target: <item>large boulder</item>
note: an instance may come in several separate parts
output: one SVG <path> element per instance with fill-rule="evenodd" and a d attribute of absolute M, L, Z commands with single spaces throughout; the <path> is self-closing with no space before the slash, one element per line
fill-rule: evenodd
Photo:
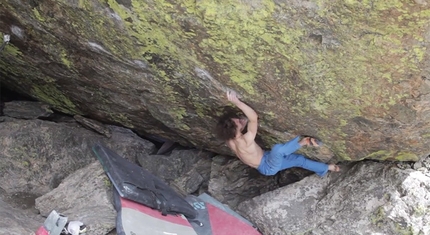
<path fill-rule="evenodd" d="M 323 179 L 315 175 L 306 178 L 298 182 L 267 193 L 244 202 L 239 205 L 239 210 L 260 228 L 265 235 L 310 234 L 314 235 L 331 234 L 335 235 L 352 234 L 430 234 L 430 213 L 428 209 L 430 205 L 430 174 L 428 169 L 418 171 L 411 169 L 400 170 L 393 164 L 385 164 L 373 162 L 363 162 L 352 166 L 343 167 L 343 173 L 331 173 Z"/>
<path fill-rule="evenodd" d="M 33 212 L 29 210 L 21 208 L 13 203 L 9 201 L 4 201 L 0 196 L 0 213 L 1 217 L 0 222 L 0 234 L 5 235 L 14 235 L 33 234 L 38 227 L 43 224 L 44 218 L 41 216 L 37 215 Z"/>
<path fill-rule="evenodd" d="M 207 186 L 211 173 L 211 157 L 213 154 L 209 152 L 192 149 L 187 150 L 181 149 L 176 149 L 167 155 L 154 155 L 148 154 L 139 156 L 138 161 L 141 166 L 173 187 L 179 192 L 185 195 L 193 193 L 199 193 L 200 188 Z"/>
<path fill-rule="evenodd" d="M 78 1 L 51 0 L 22 2 L 14 0 L 4 0 L 0 6 L 0 32 L 11 34 L 11 41 L 2 52 L 0 62 L 0 82 L 14 90 L 50 104 L 57 110 L 129 127 L 140 133 L 147 132 L 190 145 L 224 154 L 231 154 L 225 146 L 216 141 L 212 132 L 215 120 L 226 104 L 224 92 L 228 87 L 238 91 L 244 100 L 257 109 L 261 124 L 260 131 L 265 147 L 300 134 L 317 136 L 323 140 L 330 151 L 327 155 L 346 160 L 370 159 L 415 161 L 428 154 L 430 118 L 429 102 L 430 98 L 430 5 L 427 0 L 405 1 L 344 1 L 340 0 L 280 1 L 232 1 L 222 4 L 209 1 L 167 1 L 131 0 L 102 1 L 98 0 Z"/>
<path fill-rule="evenodd" d="M 9 194 L 18 193 L 26 193 L 30 192 L 36 195 L 42 195 L 57 187 L 62 180 L 75 171 L 88 165 L 96 160 L 96 158 L 92 151 L 92 147 L 95 143 L 102 142 L 122 156 L 135 162 L 137 157 L 143 154 L 147 154 L 155 151 L 155 146 L 150 142 L 140 138 L 131 131 L 126 129 L 112 126 L 112 137 L 108 139 L 100 135 L 85 129 L 74 123 L 57 123 L 39 120 L 28 120 L 6 119 L 6 121 L 0 123 L 0 187 Z"/>
<path fill-rule="evenodd" d="M 43 216 L 47 216 L 53 209 L 68 217 L 69 221 L 73 220 L 77 220 L 82 222 L 88 226 L 88 230 L 87 235 L 91 235 L 106 234 L 115 228 L 116 211 L 113 206 L 112 191 L 113 187 L 110 181 L 106 175 L 100 163 L 97 161 L 84 168 L 78 170 L 64 180 L 57 188 L 46 194 L 36 199 L 36 207 Z"/>

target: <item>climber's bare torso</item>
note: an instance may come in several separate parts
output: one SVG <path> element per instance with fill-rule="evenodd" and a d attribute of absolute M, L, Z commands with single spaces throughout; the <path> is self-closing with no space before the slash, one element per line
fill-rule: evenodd
<path fill-rule="evenodd" d="M 255 141 L 251 141 L 250 143 L 247 143 L 246 138 L 245 140 L 244 135 L 240 135 L 242 136 L 239 136 L 234 139 L 228 141 L 227 144 L 230 148 L 242 162 L 251 167 L 256 168 L 259 166 L 264 153 L 263 149 L 258 145 L 257 145 Z"/>

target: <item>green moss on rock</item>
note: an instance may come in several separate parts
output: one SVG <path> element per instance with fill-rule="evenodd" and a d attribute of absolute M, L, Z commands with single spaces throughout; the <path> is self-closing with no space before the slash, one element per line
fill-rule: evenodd
<path fill-rule="evenodd" d="M 31 91 L 31 95 L 39 100 L 40 100 L 49 104 L 53 105 L 54 108 L 64 113 L 75 115 L 73 114 L 81 114 L 76 108 L 76 106 L 71 102 L 69 98 L 68 98 L 52 84 L 50 84 L 46 85 L 34 86 L 32 90 Z"/>
<path fill-rule="evenodd" d="M 382 207 L 378 207 L 371 216 L 370 219 L 372 224 L 378 226 L 382 226 L 383 223 L 386 218 L 386 216 L 384 208 L 381 206 Z"/>
<path fill-rule="evenodd" d="M 363 158 L 364 159 L 385 160 L 405 161 L 418 161 L 419 157 L 415 154 L 411 152 L 402 151 L 386 150 L 380 150 L 372 153 Z"/>
<path fill-rule="evenodd" d="M 420 159 L 416 154 L 411 152 L 402 151 L 400 152 L 399 152 L 394 155 L 394 159 L 398 161 L 411 161 L 415 162 L 420 160 Z"/>
<path fill-rule="evenodd" d="M 121 113 L 110 113 L 109 116 L 112 120 L 118 124 L 125 126 L 125 127 L 133 129 L 134 127 L 133 123 L 127 116 L 127 114 Z"/>

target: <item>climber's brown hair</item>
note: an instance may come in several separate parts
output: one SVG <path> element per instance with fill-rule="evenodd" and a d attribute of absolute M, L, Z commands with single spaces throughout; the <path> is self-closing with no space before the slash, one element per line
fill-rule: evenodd
<path fill-rule="evenodd" d="M 227 141 L 235 138 L 236 134 L 237 126 L 235 122 L 234 123 L 233 118 L 239 118 L 237 114 L 231 113 L 226 113 L 220 117 L 215 130 L 216 136 L 220 139 L 224 141 Z"/>

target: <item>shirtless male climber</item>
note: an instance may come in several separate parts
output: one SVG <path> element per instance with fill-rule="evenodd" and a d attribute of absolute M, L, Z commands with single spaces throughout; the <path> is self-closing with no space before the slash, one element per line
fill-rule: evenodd
<path fill-rule="evenodd" d="M 309 137 L 302 138 L 301 141 L 299 136 L 283 144 L 275 144 L 270 151 L 265 151 L 255 142 L 258 126 L 258 117 L 256 112 L 250 107 L 238 99 L 236 93 L 232 91 L 227 91 L 227 99 L 234 104 L 246 115 L 247 119 L 234 116 L 228 114 L 221 117 L 216 128 L 216 133 L 219 138 L 224 140 L 241 161 L 247 165 L 258 170 L 262 175 L 274 175 L 278 172 L 285 169 L 295 167 L 300 167 L 314 172 L 321 177 L 327 174 L 328 171 L 340 171 L 339 165 L 331 164 L 329 165 L 324 163 L 318 162 L 308 159 L 301 155 L 293 153 L 303 146 L 319 146 L 316 139 Z M 244 135 L 242 132 L 248 123 L 247 131 Z"/>

